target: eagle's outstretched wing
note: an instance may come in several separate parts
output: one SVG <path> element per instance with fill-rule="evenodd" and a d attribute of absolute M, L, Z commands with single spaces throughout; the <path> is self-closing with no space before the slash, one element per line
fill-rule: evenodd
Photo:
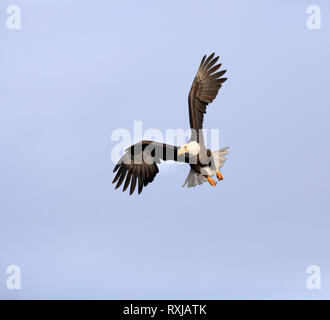
<path fill-rule="evenodd" d="M 149 141 L 144 140 L 127 148 L 125 153 L 114 168 L 113 172 L 118 171 L 113 181 L 113 183 L 117 182 L 116 189 L 120 187 L 125 180 L 123 191 L 125 191 L 130 184 L 130 196 L 134 191 L 137 185 L 138 187 L 138 194 L 140 194 L 145 186 L 152 182 L 159 171 L 157 164 L 161 162 L 161 160 L 172 160 L 182 162 L 189 162 L 187 155 L 177 156 L 178 147 L 172 145 Z"/>
<path fill-rule="evenodd" d="M 221 78 L 227 70 L 216 72 L 221 66 L 221 64 L 216 64 L 219 58 L 220 57 L 214 57 L 215 53 L 212 53 L 207 59 L 205 54 L 202 60 L 192 85 L 189 95 L 188 99 L 189 105 L 189 114 L 190 124 L 192 131 L 192 135 L 191 139 L 199 142 L 199 135 L 203 127 L 203 119 L 206 112 L 207 105 L 213 101 L 216 97 L 219 90 L 223 82 L 227 80 L 227 78 Z"/>

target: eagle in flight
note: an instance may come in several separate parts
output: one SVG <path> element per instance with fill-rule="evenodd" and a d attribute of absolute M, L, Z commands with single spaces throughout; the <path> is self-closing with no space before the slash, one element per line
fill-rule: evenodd
<path fill-rule="evenodd" d="M 225 161 L 228 147 L 216 151 L 212 151 L 206 148 L 203 137 L 203 121 L 207 106 L 210 103 L 215 99 L 220 88 L 227 78 L 221 77 L 225 74 L 226 70 L 218 71 L 222 64 L 216 64 L 220 57 L 214 57 L 215 53 L 203 57 L 189 93 L 188 99 L 189 109 L 189 117 L 192 134 L 189 142 L 179 147 L 167 144 L 146 140 L 141 141 L 133 145 L 126 149 L 124 154 L 115 167 L 113 172 L 117 172 L 115 177 L 112 183 L 117 183 L 115 189 L 119 188 L 124 183 L 123 192 L 130 186 L 130 196 L 138 186 L 138 195 L 142 192 L 143 188 L 153 181 L 159 170 L 157 165 L 163 160 L 172 160 L 186 163 L 190 165 L 190 171 L 182 187 L 193 187 L 208 181 L 211 186 L 215 186 L 216 182 L 212 177 L 216 175 L 219 181 L 223 179 L 220 169 Z"/>

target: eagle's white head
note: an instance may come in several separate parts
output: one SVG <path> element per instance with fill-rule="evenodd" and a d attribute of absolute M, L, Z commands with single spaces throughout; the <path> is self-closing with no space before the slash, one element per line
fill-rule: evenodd
<path fill-rule="evenodd" d="M 179 156 L 185 153 L 188 153 L 189 155 L 196 156 L 199 154 L 201 149 L 199 143 L 195 141 L 192 141 L 184 145 L 179 148 L 178 153 Z"/>

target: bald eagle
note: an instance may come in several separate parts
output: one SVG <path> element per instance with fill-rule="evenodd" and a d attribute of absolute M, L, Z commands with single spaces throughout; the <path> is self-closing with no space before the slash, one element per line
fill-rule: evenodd
<path fill-rule="evenodd" d="M 220 88 L 227 79 L 222 77 L 225 74 L 226 70 L 216 72 L 222 65 L 217 63 L 219 57 L 214 57 L 215 53 L 213 53 L 207 57 L 206 54 L 202 59 L 188 96 L 189 112 L 189 117 L 192 134 L 189 142 L 179 147 L 167 144 L 146 140 L 141 141 L 133 145 L 126 149 L 124 154 L 115 167 L 113 172 L 118 171 L 113 181 L 118 189 L 124 181 L 123 192 L 130 186 L 130 196 L 138 185 L 138 195 L 142 192 L 143 188 L 153 181 L 159 170 L 157 165 L 163 160 L 172 160 L 186 163 L 190 165 L 190 171 L 182 187 L 193 187 L 208 181 L 211 186 L 215 186 L 216 182 L 212 178 L 215 174 L 219 180 L 223 180 L 223 176 L 219 171 L 225 161 L 228 147 L 215 151 L 211 151 L 205 147 L 202 130 L 203 126 L 203 119 L 206 112 L 207 105 L 215 99 Z"/>

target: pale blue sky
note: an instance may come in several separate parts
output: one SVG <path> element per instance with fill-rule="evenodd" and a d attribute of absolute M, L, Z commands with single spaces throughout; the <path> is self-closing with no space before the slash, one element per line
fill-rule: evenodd
<path fill-rule="evenodd" d="M 330 298 L 330 196 L 330 131 L 329 127 L 330 1 L 242 1 L 79 1 L 3 0 L 0 4 L 0 150 L 0 299 L 43 298 L 146 299 L 179 298 L 183 299 Z M 207 128 L 220 128 L 222 146 L 230 145 L 230 153 L 223 169 L 224 181 L 215 188 L 206 185 L 192 189 L 180 189 L 189 169 L 180 165 L 166 167 L 138 198 L 114 189 L 111 183 L 113 177 L 110 153 L 115 144 L 110 138 L 115 128 L 133 129 L 133 120 L 143 120 L 143 128 L 189 128 L 187 96 L 201 56 L 214 51 L 219 55 L 229 78 L 214 103 L 210 106 L 204 123 Z M 22 30 L 13 32 L 6 28 L 6 8 L 11 4 L 20 5 L 22 12 Z M 6 267 L 14 263 L 22 269 L 22 290 L 11 291 L 6 288 Z M 321 267 L 321 291 L 306 289 L 306 268 L 313 263 Z M 320 5 L 322 22 L 320 30 L 308 30 L 306 9 L 309 4 Z"/>

